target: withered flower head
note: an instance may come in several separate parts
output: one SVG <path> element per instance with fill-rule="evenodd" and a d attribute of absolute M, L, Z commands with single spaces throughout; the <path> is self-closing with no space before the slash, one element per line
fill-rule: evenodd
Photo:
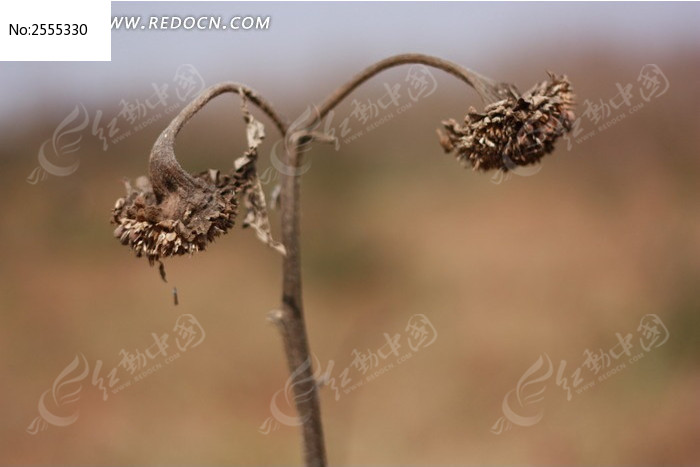
<path fill-rule="evenodd" d="M 221 174 L 216 169 L 191 176 L 187 175 L 187 184 L 173 186 L 173 191 L 157 192 L 148 178 L 142 176 L 137 179 L 134 187 L 126 181 L 127 197 L 118 199 L 113 210 L 112 222 L 117 225 L 114 234 L 123 244 L 131 247 L 138 257 L 146 256 L 151 264 L 167 256 L 190 254 L 204 249 L 215 237 L 228 231 L 234 224 L 238 206 L 236 197 L 241 188 L 240 182 L 233 177 Z"/>
<path fill-rule="evenodd" d="M 247 210 L 243 226 L 253 228 L 261 240 L 284 255 L 284 247 L 273 239 L 270 230 L 264 194 L 256 171 L 257 149 L 265 137 L 264 126 L 252 117 L 247 107 L 245 91 L 241 88 L 235 89 L 242 97 L 241 107 L 246 124 L 248 149 L 242 156 L 235 160 L 229 174 L 223 174 L 214 169 L 194 175 L 186 173 L 175 158 L 174 147 L 175 136 L 184 123 L 211 98 L 216 95 L 220 88 L 211 88 L 210 92 L 202 94 L 179 114 L 160 136 L 154 145 L 150 155 L 148 177 L 139 177 L 134 186 L 126 181 L 127 197 L 118 199 L 112 212 L 112 223 L 117 225 L 114 234 L 122 243 L 132 248 L 138 257 L 146 256 L 152 266 L 156 262 L 161 263 L 161 276 L 165 279 L 161 258 L 169 256 L 191 254 L 205 249 L 209 242 L 233 227 L 241 198 Z"/>
<path fill-rule="evenodd" d="M 483 112 L 478 112 L 472 106 L 461 125 L 452 119 L 443 122 L 445 132 L 438 131 L 440 142 L 446 152 L 456 151 L 456 157 L 464 164 L 470 164 L 475 169 L 487 171 L 493 169 L 501 170 L 505 172 L 516 167 L 537 163 L 544 155 L 553 151 L 555 141 L 566 132 L 570 131 L 575 117 L 573 112 L 574 98 L 570 83 L 566 77 L 548 73 L 550 79 L 535 86 L 520 96 L 514 93 L 503 99 L 486 106 Z"/>

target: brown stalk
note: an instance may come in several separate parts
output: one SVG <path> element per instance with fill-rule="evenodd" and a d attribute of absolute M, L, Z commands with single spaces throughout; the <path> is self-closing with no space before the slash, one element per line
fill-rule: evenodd
<path fill-rule="evenodd" d="M 498 83 L 450 61 L 429 55 L 413 53 L 392 56 L 375 63 L 356 75 L 328 96 L 318 107 L 318 113 L 313 123 L 317 123 L 321 120 L 346 97 L 359 86 L 377 74 L 387 69 L 406 64 L 420 64 L 445 71 L 459 79 L 476 90 L 485 102 L 491 102 L 507 96 L 513 92 L 517 92 L 513 86 L 507 83 Z"/>
<path fill-rule="evenodd" d="M 300 141 L 333 109 L 355 89 L 381 71 L 404 64 L 420 64 L 446 71 L 475 89 L 486 101 L 496 99 L 502 94 L 510 91 L 511 86 L 498 84 L 451 62 L 436 57 L 420 54 L 403 54 L 384 59 L 365 69 L 336 90 L 319 105 L 317 114 L 309 124 L 306 131 L 299 132 L 286 153 L 288 173 L 283 174 L 281 201 L 282 242 L 287 252 L 283 264 L 283 284 L 282 313 L 275 317 L 282 332 L 290 373 L 298 375 L 294 385 L 298 413 L 303 422 L 304 455 L 307 466 L 326 466 L 326 456 L 318 395 L 311 364 L 308 340 L 303 312 L 301 269 L 301 255 L 299 243 L 300 229 L 300 177 L 295 173 L 301 162 Z M 305 371 L 297 371 L 305 365 Z"/>
<path fill-rule="evenodd" d="M 300 166 L 302 154 L 300 144 L 326 115 L 354 90 L 366 81 L 386 69 L 405 64 L 420 64 L 445 71 L 475 89 L 487 104 L 509 98 L 518 98 L 519 94 L 514 85 L 493 81 L 452 62 L 437 57 L 421 54 L 401 54 L 384 59 L 368 67 L 331 93 L 317 108 L 317 112 L 306 128 L 298 133 L 287 153 L 287 166 L 292 169 L 283 174 L 281 200 L 282 240 L 287 252 L 283 265 L 283 295 L 282 312 L 277 317 L 283 336 L 285 349 L 291 374 L 298 374 L 295 387 L 298 412 L 303 421 L 304 454 L 307 466 L 326 466 L 326 456 L 318 397 L 311 364 L 309 348 L 303 313 L 300 247 L 299 243 L 300 181 L 296 169 Z"/>

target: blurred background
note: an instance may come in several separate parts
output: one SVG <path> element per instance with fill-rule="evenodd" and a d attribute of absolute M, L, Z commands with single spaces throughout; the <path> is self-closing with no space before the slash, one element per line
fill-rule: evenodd
<path fill-rule="evenodd" d="M 546 70 L 568 74 L 577 95 L 577 130 L 538 166 L 502 177 L 466 170 L 440 148 L 435 131 L 446 118 L 462 119 L 469 106 L 482 107 L 478 94 L 442 72 L 399 66 L 368 82 L 342 104 L 322 129 L 341 135 L 339 147 L 319 145 L 305 155 L 309 169 L 303 174 L 302 250 L 306 315 L 312 350 L 339 390 L 326 387 L 321 393 L 329 461 L 334 464 L 690 464 L 700 463 L 700 294 L 699 131 L 700 39 L 697 4 L 417 3 L 113 3 L 112 15 L 270 15 L 268 31 L 114 31 L 110 63 L 1 63 L 0 164 L 1 189 L 0 334 L 0 464 L 299 464 L 299 430 L 276 419 L 270 405 L 293 417 L 285 387 L 288 375 L 279 335 L 264 317 L 280 303 L 281 257 L 255 239 L 254 233 L 237 228 L 202 254 L 165 261 L 169 282 L 113 238 L 109 210 L 124 191 L 122 180 L 145 174 L 150 146 L 175 113 L 204 86 L 225 80 L 244 81 L 269 99 L 291 121 L 363 67 L 392 54 L 414 51 L 437 55 L 524 90 L 546 78 Z M 237 98 L 223 95 L 206 107 L 178 136 L 178 158 L 187 170 L 227 169 L 246 146 Z M 279 138 L 269 120 L 258 113 L 269 133 L 261 153 L 261 170 L 268 195 L 277 183 L 270 157 Z M 419 347 L 409 325 L 419 319 L 429 335 Z M 196 338 L 188 343 L 177 323 L 192 325 Z M 399 336 L 395 355 L 385 336 Z M 168 335 L 165 349 L 153 336 Z M 172 288 L 177 286 L 179 305 L 173 305 Z"/>

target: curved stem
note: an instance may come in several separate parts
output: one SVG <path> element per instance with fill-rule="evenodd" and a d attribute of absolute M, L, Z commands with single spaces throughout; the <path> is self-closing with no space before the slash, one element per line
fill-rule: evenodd
<path fill-rule="evenodd" d="M 312 133 L 313 127 L 358 86 L 385 69 L 404 64 L 422 64 L 443 70 L 457 77 L 475 89 L 485 98 L 496 93 L 498 88 L 495 83 L 454 63 L 435 57 L 419 54 L 404 54 L 385 59 L 367 68 L 331 94 L 320 106 L 317 114 L 306 129 L 287 136 L 291 138 L 286 155 L 286 166 L 292 169 L 283 174 L 281 200 L 282 241 L 287 253 L 283 261 L 283 287 L 282 310 L 276 313 L 273 317 L 281 331 L 295 395 L 295 401 L 298 414 L 301 419 L 305 462 L 307 466 L 326 466 L 326 456 L 316 380 L 314 376 L 303 312 L 300 246 L 300 176 L 296 170 L 301 164 L 300 140 Z"/>
<path fill-rule="evenodd" d="M 392 56 L 382 60 L 370 66 L 355 76 L 345 84 L 336 90 L 319 106 L 317 115 L 309 127 L 311 127 L 321 120 L 346 97 L 360 85 L 380 72 L 393 67 L 406 64 L 421 64 L 442 70 L 458 78 L 476 90 L 483 99 L 493 98 L 499 93 L 497 83 L 457 64 L 441 58 L 423 54 L 410 53 Z"/>
<path fill-rule="evenodd" d="M 224 82 L 212 86 L 206 89 L 193 101 L 181 110 L 179 114 L 172 120 L 168 128 L 172 138 L 176 136 L 185 124 L 203 107 L 211 100 L 219 95 L 230 92 L 237 94 L 242 94 L 268 116 L 269 116 L 283 136 L 287 130 L 287 125 L 284 121 L 275 111 L 270 103 L 260 96 L 257 92 L 242 84 L 234 82 Z"/>
<path fill-rule="evenodd" d="M 159 200 L 166 194 L 184 188 L 194 189 L 196 183 L 192 176 L 183 170 L 176 158 L 174 149 L 175 137 L 189 120 L 210 101 L 217 96 L 229 92 L 237 94 L 242 94 L 262 111 L 271 118 L 277 128 L 284 137 L 289 127 L 284 121 L 274 110 L 270 103 L 253 90 L 244 85 L 233 82 L 224 82 L 212 86 L 206 89 L 194 100 L 181 110 L 164 131 L 160 134 L 151 151 L 149 165 L 149 176 L 155 193 Z"/>

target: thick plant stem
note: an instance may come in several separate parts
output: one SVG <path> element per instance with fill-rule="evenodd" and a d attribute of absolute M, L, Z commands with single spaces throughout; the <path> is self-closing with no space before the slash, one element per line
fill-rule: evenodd
<path fill-rule="evenodd" d="M 300 176 L 298 172 L 301 163 L 300 144 L 304 137 L 313 139 L 312 129 L 321 120 L 350 93 L 364 82 L 385 69 L 404 64 L 421 64 L 443 70 L 457 77 L 475 89 L 486 99 L 497 94 L 498 90 L 497 84 L 456 64 L 435 57 L 419 54 L 404 54 L 385 59 L 367 68 L 335 91 L 318 107 L 319 111 L 306 128 L 295 135 L 287 134 L 285 138 L 288 145 L 285 164 L 287 169 L 283 176 L 281 198 L 282 241 L 287 253 L 283 263 L 283 287 L 282 310 L 273 316 L 283 336 L 285 351 L 292 380 L 297 411 L 301 420 L 305 462 L 307 466 L 325 466 L 327 462 L 324 441 L 317 385 L 314 375 L 303 312 L 299 237 L 300 233 Z"/>
<path fill-rule="evenodd" d="M 303 313 L 301 279 L 300 247 L 299 243 L 300 217 L 300 177 L 297 173 L 301 157 L 297 140 L 293 138 L 286 153 L 288 172 L 283 177 L 281 198 L 282 234 L 282 241 L 286 249 L 286 255 L 283 262 L 283 286 L 282 309 L 276 320 L 283 337 L 284 346 L 295 395 L 295 402 L 302 426 L 305 465 L 316 467 L 326 465 L 326 456 L 316 378 L 313 374 L 313 368 Z"/>

